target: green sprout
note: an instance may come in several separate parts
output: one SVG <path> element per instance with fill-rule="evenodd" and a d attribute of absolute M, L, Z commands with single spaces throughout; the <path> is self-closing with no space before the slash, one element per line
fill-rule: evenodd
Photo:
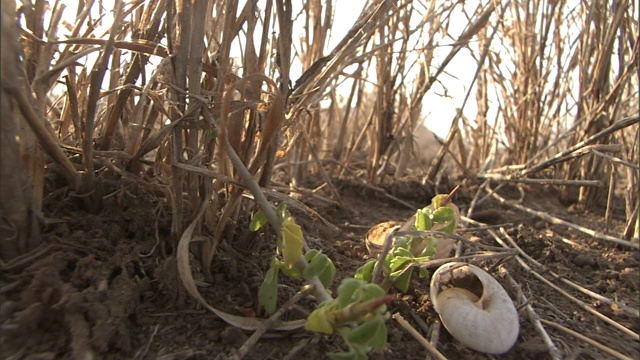
<path fill-rule="evenodd" d="M 439 240 L 436 235 L 427 236 L 401 236 L 396 239 L 393 247 L 386 256 L 382 273 L 384 277 L 382 287 L 387 289 L 391 286 L 396 287 L 399 291 L 404 292 L 408 290 L 414 267 L 423 262 L 434 257 Z M 457 207 L 450 201 L 455 190 L 450 194 L 441 194 L 434 197 L 431 204 L 416 211 L 414 224 L 410 227 L 412 231 L 437 231 L 450 234 L 454 233 L 459 219 Z M 372 281 L 373 273 L 377 259 L 371 259 L 356 271 L 355 278 L 369 282 Z M 429 276 L 428 270 L 419 267 L 419 278 L 425 278 Z"/>
<path fill-rule="evenodd" d="M 305 329 L 322 334 L 339 334 L 345 341 L 349 351 L 327 354 L 332 359 L 343 359 L 356 360 L 367 359 L 370 351 L 384 348 L 387 343 L 387 332 L 385 323 L 389 316 L 386 305 L 393 299 L 393 295 L 387 295 L 386 291 L 392 286 L 403 292 L 407 291 L 415 265 L 432 258 L 436 253 L 438 242 L 438 236 L 433 234 L 414 236 L 398 236 L 393 247 L 383 260 L 383 270 L 384 280 L 382 285 L 372 283 L 372 276 L 377 259 L 371 259 L 358 269 L 354 277 L 344 279 L 338 287 L 336 298 L 322 301 L 306 320 Z M 280 273 L 295 279 L 303 279 L 309 282 L 313 279 L 318 280 L 326 289 L 332 284 L 336 271 L 335 266 L 329 257 L 318 250 L 313 249 L 305 252 L 303 261 L 304 237 L 301 228 L 287 210 L 284 201 L 275 210 L 281 225 L 278 237 L 276 252 L 259 291 L 258 300 L 268 314 L 272 314 L 276 311 L 278 295 L 278 279 Z M 414 224 L 411 229 L 418 232 L 437 231 L 451 234 L 455 231 L 459 218 L 458 209 L 450 202 L 455 189 L 450 195 L 435 195 L 430 205 L 416 211 Z M 251 231 L 256 231 L 268 223 L 267 218 L 261 210 L 254 214 L 250 226 Z M 430 276 L 426 269 L 420 268 L 420 277 L 424 278 Z"/>

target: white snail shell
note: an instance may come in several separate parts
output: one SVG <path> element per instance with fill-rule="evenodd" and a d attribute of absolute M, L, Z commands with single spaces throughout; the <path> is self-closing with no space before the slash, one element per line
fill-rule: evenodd
<path fill-rule="evenodd" d="M 463 344 L 474 350 L 491 354 L 501 354 L 507 352 L 516 342 L 519 332 L 519 321 L 518 314 L 512 301 L 504 289 L 493 277 L 483 270 L 473 265 L 459 262 L 451 262 L 441 266 L 432 275 L 430 287 L 430 296 L 435 309 L 438 313 L 443 324 L 452 336 Z"/>

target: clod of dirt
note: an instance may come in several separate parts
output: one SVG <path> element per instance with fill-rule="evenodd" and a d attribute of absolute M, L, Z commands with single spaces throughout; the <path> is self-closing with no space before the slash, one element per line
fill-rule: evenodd
<path fill-rule="evenodd" d="M 597 263 L 596 259 L 592 256 L 588 254 L 579 254 L 573 259 L 573 263 L 577 266 L 582 267 L 594 267 L 598 264 Z"/>
<path fill-rule="evenodd" d="M 471 219 L 482 223 L 491 224 L 498 224 L 504 222 L 503 217 L 503 212 L 499 211 L 495 209 L 485 209 L 487 210 L 474 211 L 471 215 Z"/>
<path fill-rule="evenodd" d="M 635 291 L 638 291 L 640 288 L 640 269 L 636 268 L 626 268 L 620 273 L 619 278 L 626 286 Z"/>
<path fill-rule="evenodd" d="M 220 335 L 223 343 L 234 346 L 238 346 L 242 344 L 247 339 L 247 335 L 241 330 L 235 327 L 227 327 Z"/>

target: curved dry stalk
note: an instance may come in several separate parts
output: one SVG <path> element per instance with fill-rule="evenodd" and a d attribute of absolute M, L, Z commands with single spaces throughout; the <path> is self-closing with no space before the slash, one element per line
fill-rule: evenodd
<path fill-rule="evenodd" d="M 64 170 L 63 174 L 74 188 L 78 189 L 80 182 L 80 175 L 59 145 L 59 143 L 46 128 L 44 123 L 40 121 L 32 106 L 32 102 L 25 93 L 14 84 L 7 83 L 3 81 L 2 88 L 12 95 L 17 102 L 21 112 L 29 125 L 36 135 L 40 143 L 49 154 Z"/>
<path fill-rule="evenodd" d="M 82 185 L 84 192 L 89 192 L 100 191 L 95 185 L 95 173 L 93 159 L 93 153 L 96 117 L 101 86 L 108 68 L 114 49 L 114 42 L 119 31 L 122 20 L 123 5 L 122 0 L 117 0 L 114 5 L 115 10 L 114 21 L 110 30 L 108 39 L 105 44 L 103 49 L 94 69 L 91 73 L 91 79 L 87 96 L 85 114 L 83 149 L 85 172 Z M 86 202 L 89 207 L 95 209 L 100 207 L 101 193 L 93 193 L 90 200 Z"/>
<path fill-rule="evenodd" d="M 313 160 L 319 165 L 318 167 L 319 171 L 324 179 L 327 186 L 328 186 L 335 201 L 337 201 L 340 206 L 344 205 L 343 204 L 342 198 L 337 190 L 334 186 L 329 176 L 325 170 L 320 163 L 320 159 L 319 158 L 316 150 L 306 130 L 303 127 L 300 131 L 302 134 L 309 147 L 309 151 L 311 155 Z"/>
<path fill-rule="evenodd" d="M 502 182 L 506 182 L 541 185 L 559 185 L 582 186 L 588 186 L 601 188 L 604 187 L 604 182 L 600 180 L 576 180 L 554 179 L 543 179 L 522 178 L 516 175 L 483 174 L 479 174 L 477 178 Z"/>
<path fill-rule="evenodd" d="M 210 305 L 202 296 L 197 289 L 192 273 L 189 262 L 189 245 L 193 238 L 193 233 L 198 222 L 208 207 L 208 200 L 205 200 L 190 225 L 186 228 L 179 241 L 176 251 L 177 266 L 180 279 L 187 292 L 197 300 L 207 309 L 229 324 L 245 330 L 257 330 L 263 326 L 264 321 L 256 318 L 251 318 L 229 314 Z M 289 321 L 274 325 L 272 328 L 283 330 L 292 330 L 304 326 L 306 320 L 298 320 L 294 321 Z"/>

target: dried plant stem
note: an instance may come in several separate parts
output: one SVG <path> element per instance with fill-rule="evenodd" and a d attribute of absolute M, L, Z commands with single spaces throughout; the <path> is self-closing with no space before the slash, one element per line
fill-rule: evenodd
<path fill-rule="evenodd" d="M 558 218 L 541 211 L 537 211 L 526 207 L 522 205 L 510 202 L 501 197 L 497 193 L 493 192 L 491 196 L 498 200 L 501 204 L 510 206 L 540 218 L 551 223 L 570 227 L 589 235 L 596 239 L 623 245 L 636 250 L 640 249 L 640 244 L 610 236 L 581 226 Z"/>
<path fill-rule="evenodd" d="M 447 360 L 447 358 L 433 345 L 425 338 L 413 327 L 398 313 L 394 313 L 392 317 L 399 324 L 406 330 L 436 359 L 441 360 Z"/>
<path fill-rule="evenodd" d="M 555 279 L 562 282 L 579 291 L 589 296 L 610 306 L 614 305 L 621 309 L 624 312 L 631 316 L 638 316 L 640 310 L 636 309 L 593 292 L 561 276 L 550 270 L 545 266 L 536 260 L 532 258 L 518 246 L 514 239 L 506 232 L 504 228 L 500 228 L 500 232 L 507 240 L 510 244 L 512 248 L 516 249 L 521 256 L 542 270 L 545 274 L 549 274 Z"/>
<path fill-rule="evenodd" d="M 640 120 L 640 116 L 631 116 L 613 123 L 613 124 L 597 133 L 584 140 L 557 154 L 551 158 L 538 164 L 522 170 L 520 174 L 523 177 L 529 174 L 542 170 L 565 160 L 571 153 L 575 152 L 584 147 L 590 145 L 603 138 L 615 132 L 638 123 Z"/>
<path fill-rule="evenodd" d="M 581 340 L 618 359 L 623 360 L 632 360 L 632 358 L 618 352 L 598 342 L 579 333 L 554 322 L 542 319 L 540 321 L 545 324 L 552 327 L 562 331 L 575 337 Z"/>
<path fill-rule="evenodd" d="M 303 203 L 297 200 L 282 194 L 280 191 L 298 191 L 287 188 L 279 188 L 275 187 L 271 189 L 261 188 L 261 191 L 266 195 L 281 201 L 285 201 L 292 207 L 309 214 L 311 217 L 319 219 L 330 229 L 336 232 L 340 230 L 333 224 L 327 220 L 314 210 Z M 195 166 L 182 163 L 175 166 L 186 171 L 200 174 L 204 176 L 219 180 L 224 183 L 233 185 L 242 188 L 246 188 L 244 183 L 205 168 Z M 243 196 L 255 201 L 255 196 L 248 194 L 243 194 Z M 326 203 L 337 204 L 327 199 L 323 199 Z M 302 193 L 307 194 L 307 190 L 300 190 Z"/>
<path fill-rule="evenodd" d="M 533 308 L 529 300 L 524 294 L 521 286 L 503 266 L 500 271 L 505 273 L 505 278 L 508 282 L 516 291 L 519 304 L 526 304 L 525 308 L 530 321 L 533 325 L 547 347 L 550 357 L 555 360 L 560 360 L 564 358 L 563 354 L 555 345 L 543 326 L 542 326 L 540 318 Z"/>
<path fill-rule="evenodd" d="M 245 357 L 257 343 L 267 330 L 269 330 L 272 325 L 279 321 L 284 313 L 311 291 L 311 287 L 307 287 L 298 292 L 292 297 L 267 319 L 260 328 L 255 331 L 242 345 L 241 347 L 232 353 L 228 358 L 232 360 L 239 360 Z"/>
<path fill-rule="evenodd" d="M 477 176 L 481 179 L 489 179 L 499 181 L 508 182 L 529 184 L 546 185 L 561 185 L 582 186 L 603 187 L 604 183 L 599 180 L 574 180 L 552 179 L 541 179 L 521 178 L 517 176 L 508 175 L 488 174 L 481 174 Z"/>
<path fill-rule="evenodd" d="M 635 340 L 640 340 L 640 336 L 638 334 L 599 312 L 592 307 L 568 293 L 551 282 L 534 270 L 520 257 L 514 257 L 520 266 L 524 269 L 544 283 L 552 288 L 576 304 L 582 309 L 593 315 L 599 319 L 607 323 L 620 331 Z M 494 231 L 488 231 L 493 235 L 497 242 L 505 248 L 510 248 Z"/>
<path fill-rule="evenodd" d="M 621 165 L 626 166 L 632 169 L 637 170 L 639 169 L 639 165 L 618 158 L 604 153 L 595 149 L 590 149 L 593 154 L 606 159 L 612 162 L 612 163 Z"/>
<path fill-rule="evenodd" d="M 109 37 L 99 58 L 96 66 L 91 73 L 91 81 L 87 97 L 84 128 L 85 138 L 84 136 L 83 150 L 86 174 L 84 174 L 82 186 L 84 192 L 92 192 L 92 196 L 88 197 L 85 203 L 90 209 L 96 210 L 100 207 L 101 199 L 100 189 L 95 187 L 95 174 L 93 160 L 93 152 L 96 114 L 101 85 L 109 65 L 109 61 L 113 52 L 115 39 L 120 29 L 122 17 L 123 4 L 121 0 L 117 0 L 114 6 L 115 10 L 114 21 L 111 28 Z"/>
<path fill-rule="evenodd" d="M 64 152 L 62 150 L 56 140 L 45 126 L 33 109 L 32 102 L 24 91 L 20 89 L 14 84 L 10 84 L 3 82 L 3 88 L 16 99 L 21 112 L 43 147 L 49 154 L 63 169 L 63 174 L 74 188 L 78 189 L 80 182 L 80 175 Z"/>
<path fill-rule="evenodd" d="M 313 159 L 318 165 L 319 170 L 327 185 L 329 188 L 334 199 L 342 206 L 342 200 L 340 195 L 335 187 L 334 187 L 332 182 L 324 168 L 321 164 L 316 150 L 314 145 L 309 136 L 306 129 L 302 128 L 301 132 L 305 140 L 309 145 L 309 150 L 311 155 Z"/>

